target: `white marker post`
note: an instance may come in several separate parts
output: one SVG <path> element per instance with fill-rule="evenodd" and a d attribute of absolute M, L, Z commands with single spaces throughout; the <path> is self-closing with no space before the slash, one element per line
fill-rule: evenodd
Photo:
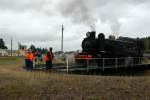
<path fill-rule="evenodd" d="M 69 68 L 68 61 L 68 57 L 66 55 L 66 62 L 67 74 L 69 72 Z"/>

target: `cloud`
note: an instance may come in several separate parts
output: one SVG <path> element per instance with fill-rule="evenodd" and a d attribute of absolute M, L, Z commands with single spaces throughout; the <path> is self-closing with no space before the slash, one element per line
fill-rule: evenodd
<path fill-rule="evenodd" d="M 51 3 L 51 1 L 47 0 L 0 0 L 0 8 L 4 10 L 8 10 L 21 11 L 34 9 L 35 10 L 40 10 L 38 9 L 44 8 L 44 7 L 47 3 Z"/>
<path fill-rule="evenodd" d="M 41 42 L 45 42 L 45 46 L 51 44 L 58 50 L 60 49 L 61 29 L 61 25 L 64 24 L 65 28 L 64 37 L 65 35 L 65 44 L 67 44 L 65 47 L 66 50 L 76 50 L 77 48 L 81 49 L 81 44 L 82 40 L 85 36 L 85 33 L 90 30 L 95 30 L 98 32 L 104 32 L 107 36 L 116 31 L 119 35 L 133 37 L 141 36 L 141 37 L 150 35 L 150 28 L 149 30 L 150 21 L 149 23 L 150 17 L 150 5 L 149 7 L 150 1 L 148 0 L 0 0 L 0 37 L 4 37 L 9 45 L 9 40 L 12 36 L 15 42 L 20 41 L 23 43 L 30 43 L 32 42 L 41 46 Z M 72 47 L 73 44 L 76 47 Z M 13 48 L 17 48 L 17 46 Z"/>
<path fill-rule="evenodd" d="M 74 23 L 78 23 L 82 24 L 82 23 L 87 25 L 91 30 L 95 30 L 95 24 L 96 20 L 94 15 L 91 15 L 91 12 L 88 10 L 90 10 L 88 5 L 86 4 L 87 0 L 86 1 L 84 0 L 68 0 L 68 1 L 60 3 L 60 5 L 58 5 L 58 8 L 63 16 L 67 16 L 71 17 L 71 18 Z"/>
<path fill-rule="evenodd" d="M 95 27 L 95 24 L 96 26 L 98 20 L 101 20 L 102 23 L 109 23 L 109 27 L 110 27 L 112 32 L 119 32 L 121 27 L 123 23 L 119 20 L 122 19 L 128 19 L 128 17 L 131 17 L 135 15 L 134 14 L 135 13 L 131 11 L 134 9 L 139 10 L 146 10 L 138 7 L 140 6 L 144 7 L 142 6 L 148 5 L 146 4 L 150 2 L 147 0 L 121 0 L 123 1 L 117 0 L 108 0 L 110 1 L 102 0 L 65 0 L 65 3 L 63 0 L 58 7 L 60 11 L 63 16 L 67 16 L 72 18 L 73 22 L 82 24 L 83 23 L 87 26 L 89 26 L 90 28 L 91 25 Z M 130 12 L 134 13 L 133 14 L 133 15 L 128 15 L 132 13 Z"/>

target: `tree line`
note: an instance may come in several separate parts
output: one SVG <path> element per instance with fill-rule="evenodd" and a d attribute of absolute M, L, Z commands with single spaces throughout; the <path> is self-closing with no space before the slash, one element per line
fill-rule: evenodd
<path fill-rule="evenodd" d="M 27 49 L 33 52 L 38 52 L 42 54 L 46 54 L 48 51 L 48 49 L 46 48 L 36 48 L 36 46 L 32 44 L 31 44 L 29 48 L 27 48 L 27 46 L 19 44 L 19 50 L 22 50 Z"/>
<path fill-rule="evenodd" d="M 150 37 L 145 37 L 147 38 L 141 38 L 142 42 L 143 42 L 145 51 L 150 50 Z"/>

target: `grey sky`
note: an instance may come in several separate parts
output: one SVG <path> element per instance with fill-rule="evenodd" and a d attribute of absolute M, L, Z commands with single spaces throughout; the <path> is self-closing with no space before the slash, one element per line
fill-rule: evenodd
<path fill-rule="evenodd" d="M 40 47 L 46 47 L 53 46 L 54 50 L 60 50 L 61 29 L 61 25 L 64 24 L 65 28 L 65 50 L 72 50 L 81 49 L 81 42 L 84 37 L 86 32 L 91 30 L 95 30 L 99 33 L 100 32 L 104 32 L 108 36 L 114 32 L 118 32 L 119 36 L 139 37 L 150 36 L 150 27 L 149 29 L 150 23 L 150 0 L 0 0 L 0 37 L 4 37 L 9 48 L 10 46 L 10 38 L 12 37 L 14 41 L 14 49 L 17 48 L 17 40 L 24 44 L 35 44 Z"/>

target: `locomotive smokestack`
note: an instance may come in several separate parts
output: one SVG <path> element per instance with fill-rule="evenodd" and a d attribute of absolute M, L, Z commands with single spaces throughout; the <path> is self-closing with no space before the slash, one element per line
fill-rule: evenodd
<path fill-rule="evenodd" d="M 90 33 L 90 37 L 95 39 L 96 37 L 96 31 L 91 31 Z"/>

